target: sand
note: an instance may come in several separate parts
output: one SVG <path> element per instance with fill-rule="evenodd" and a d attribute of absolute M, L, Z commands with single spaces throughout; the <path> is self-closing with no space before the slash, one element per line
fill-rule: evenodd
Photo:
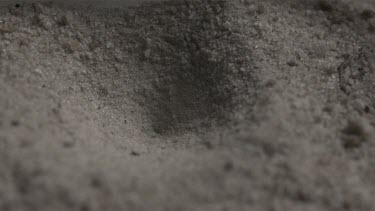
<path fill-rule="evenodd" d="M 334 0 L 330 1 L 298 0 L 235 0 L 182 1 L 152 2 L 129 8 L 66 7 L 50 3 L 23 3 L 0 7 L 0 210 L 9 211 L 93 211 L 148 210 L 225 211 L 257 210 L 261 211 L 304 210 L 375 210 L 375 91 L 375 3 L 371 0 Z"/>

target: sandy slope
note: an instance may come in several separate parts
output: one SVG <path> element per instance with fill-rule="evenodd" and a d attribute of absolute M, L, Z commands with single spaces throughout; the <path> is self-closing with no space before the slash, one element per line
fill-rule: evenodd
<path fill-rule="evenodd" d="M 0 210 L 77 210 L 81 211 L 108 210 L 215 210 L 375 210 L 373 198 L 375 191 L 374 134 L 375 118 L 374 74 L 375 62 L 375 9 L 372 1 L 318 1 L 308 0 L 226 1 L 199 1 L 153 3 L 130 9 L 99 9 L 87 8 L 71 10 L 50 4 L 20 4 L 2 8 L 0 15 Z"/>

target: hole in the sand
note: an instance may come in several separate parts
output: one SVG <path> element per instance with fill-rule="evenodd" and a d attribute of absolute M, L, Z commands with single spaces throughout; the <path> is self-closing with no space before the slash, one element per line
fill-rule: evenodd
<path fill-rule="evenodd" d="M 230 113 L 234 108 L 234 100 L 236 87 L 232 81 L 236 80 L 241 81 L 245 84 L 253 83 L 251 71 L 245 72 L 240 70 L 251 69 L 251 61 L 243 55 L 252 55 L 243 46 L 240 39 L 234 35 L 230 26 L 226 25 L 226 11 L 230 6 L 228 2 L 217 1 L 203 3 L 198 1 L 186 2 L 194 13 L 194 17 L 187 19 L 185 15 L 180 13 L 186 5 L 182 5 L 175 3 L 159 8 L 158 3 L 139 13 L 147 13 L 153 17 L 158 17 L 157 13 L 161 10 L 168 11 L 169 17 L 158 20 L 157 18 L 153 20 L 154 28 L 149 28 L 140 51 L 145 53 L 141 55 L 141 62 L 148 63 L 153 75 L 150 85 L 139 91 L 143 99 L 142 104 L 151 120 L 151 126 L 154 131 L 159 134 L 179 133 L 187 130 L 189 131 L 204 127 L 208 127 L 213 124 L 221 124 L 229 119 Z"/>

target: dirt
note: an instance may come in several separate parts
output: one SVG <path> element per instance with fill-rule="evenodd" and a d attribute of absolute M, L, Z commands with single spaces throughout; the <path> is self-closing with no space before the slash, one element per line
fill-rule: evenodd
<path fill-rule="evenodd" d="M 123 8 L 66 7 L 48 3 L 26 3 L 10 5 L 0 10 L 0 210 L 14 211 L 51 210 L 88 211 L 117 210 L 214 210 L 266 210 L 374 210 L 375 178 L 375 53 L 375 3 L 371 0 L 290 0 L 286 1 L 268 0 L 204 0 L 146 2 L 140 6 Z"/>

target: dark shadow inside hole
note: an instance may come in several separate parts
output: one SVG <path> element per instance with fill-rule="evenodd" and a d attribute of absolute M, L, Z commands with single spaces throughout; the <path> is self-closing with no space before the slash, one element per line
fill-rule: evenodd
<path fill-rule="evenodd" d="M 225 12 L 229 9 L 229 1 L 187 1 L 165 4 L 163 8 L 157 8 L 157 4 L 153 5 L 152 9 L 147 10 L 150 16 L 158 17 L 152 12 L 162 10 L 167 11 L 168 17 L 155 21 L 155 30 L 148 35 L 149 42 L 143 50 L 152 52 L 143 61 L 148 62 L 157 76 L 158 80 L 154 80 L 151 88 L 142 91 L 144 95 L 144 105 L 151 120 L 152 129 L 159 134 L 177 133 L 189 130 L 197 129 L 215 124 L 220 124 L 228 120 L 228 115 L 233 109 L 234 85 L 230 78 L 233 74 L 228 67 L 230 63 L 239 66 L 248 61 L 241 60 L 248 52 L 243 52 L 239 55 L 242 44 L 225 23 L 229 20 Z M 185 17 L 190 13 L 188 8 L 195 13 L 191 20 Z M 246 82 L 251 83 L 251 75 Z"/>

